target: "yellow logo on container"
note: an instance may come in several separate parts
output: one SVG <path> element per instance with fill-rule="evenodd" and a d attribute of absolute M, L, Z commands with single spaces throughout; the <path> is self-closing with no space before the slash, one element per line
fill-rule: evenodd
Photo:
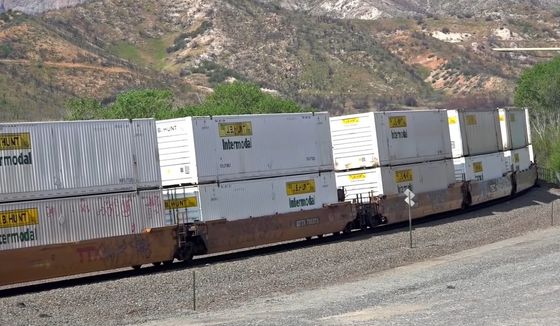
<path fill-rule="evenodd" d="M 26 132 L 27 133 L 8 133 L 0 134 L 0 150 L 10 150 L 27 149 L 31 149 L 31 137 L 30 133 Z"/>
<path fill-rule="evenodd" d="M 499 115 L 499 121 L 505 121 L 505 114 L 501 113 Z"/>
<path fill-rule="evenodd" d="M 174 209 L 185 208 L 196 207 L 198 206 L 198 202 L 197 197 L 193 196 L 189 197 L 187 197 L 179 199 L 175 199 L 165 200 L 164 203 L 165 209 Z"/>
<path fill-rule="evenodd" d="M 473 165 L 473 171 L 474 173 L 478 173 L 483 172 L 483 166 L 482 162 L 474 162 Z"/>
<path fill-rule="evenodd" d="M 477 119 L 475 115 L 467 115 L 466 117 L 466 121 L 467 125 L 476 125 L 477 123 Z"/>
<path fill-rule="evenodd" d="M 516 120 L 515 115 L 516 114 L 512 113 L 510 115 L 510 120 L 511 122 L 515 122 Z"/>
<path fill-rule="evenodd" d="M 407 170 L 403 170 L 395 171 L 395 179 L 396 183 L 408 182 L 412 182 L 413 180 L 413 173 L 412 169 L 405 169 Z"/>
<path fill-rule="evenodd" d="M 252 136 L 252 125 L 250 121 L 245 122 L 225 123 L 219 123 L 219 136 L 222 137 L 245 136 Z"/>
<path fill-rule="evenodd" d="M 407 127 L 407 120 L 406 116 L 393 116 L 389 117 L 389 127 L 392 128 L 402 128 Z"/>
<path fill-rule="evenodd" d="M 314 193 L 315 191 L 315 182 L 312 178 L 311 180 L 288 182 L 286 184 L 286 191 L 287 195 L 291 196 L 292 195 L 296 195 L 308 193 Z"/>
<path fill-rule="evenodd" d="M 519 153 L 515 153 L 514 156 L 514 161 L 515 163 L 519 163 L 520 159 L 519 157 Z"/>
<path fill-rule="evenodd" d="M 456 124 L 457 122 L 457 117 L 449 117 L 448 120 L 448 124 Z"/>
<path fill-rule="evenodd" d="M 351 181 L 356 181 L 365 180 L 366 178 L 366 174 L 364 173 L 357 173 L 359 174 L 354 174 L 348 175 L 348 179 Z"/>
<path fill-rule="evenodd" d="M 39 224 L 39 213 L 37 208 L 28 208 L 30 209 L 25 209 L 0 212 L 0 228 L 9 228 L 30 225 L 34 225 Z"/>
<path fill-rule="evenodd" d="M 359 117 L 355 117 L 353 118 L 347 118 L 342 120 L 342 124 L 344 125 L 355 124 L 359 123 L 360 118 Z"/>

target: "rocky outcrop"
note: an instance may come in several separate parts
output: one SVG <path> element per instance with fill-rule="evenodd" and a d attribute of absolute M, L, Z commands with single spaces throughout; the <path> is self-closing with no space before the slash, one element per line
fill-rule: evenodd
<path fill-rule="evenodd" d="M 87 2 L 92 0 L 0 0 L 0 13 L 8 10 L 19 11 L 29 14 L 39 14 L 43 12 L 51 10 L 55 10 L 67 7 L 71 7 L 79 4 Z"/>

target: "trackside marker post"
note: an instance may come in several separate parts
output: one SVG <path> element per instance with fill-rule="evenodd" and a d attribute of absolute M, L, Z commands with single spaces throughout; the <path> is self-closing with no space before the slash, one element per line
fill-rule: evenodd
<path fill-rule="evenodd" d="M 407 188 L 404 192 L 405 196 L 407 197 L 403 200 L 406 202 L 408 206 L 409 224 L 409 237 L 410 239 L 409 248 L 412 248 L 412 226 L 411 211 L 411 207 L 415 205 L 415 203 L 412 199 L 416 196 L 415 195 L 411 190 Z"/>

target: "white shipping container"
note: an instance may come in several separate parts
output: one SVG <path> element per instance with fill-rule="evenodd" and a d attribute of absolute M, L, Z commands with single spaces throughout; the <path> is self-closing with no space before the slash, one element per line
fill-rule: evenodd
<path fill-rule="evenodd" d="M 146 191 L 56 199 L 0 204 L 0 250 L 4 250 L 65 243 L 117 236 L 142 233 L 145 229 L 164 226 L 163 201 L 161 190 L 148 190 Z"/>
<path fill-rule="evenodd" d="M 333 170 L 332 149 L 328 117 L 328 113 L 292 113 L 290 114 L 275 114 L 203 117 L 190 117 L 177 119 L 158 121 L 157 125 L 162 179 L 164 186 L 198 184 L 307 173 Z"/>
<path fill-rule="evenodd" d="M 451 158 L 451 147 L 447 115 L 445 110 L 424 110 L 420 111 L 371 112 L 330 118 L 335 170 L 340 171 L 362 168 L 413 163 L 439 160 Z"/>
<path fill-rule="evenodd" d="M 503 149 L 506 150 L 517 149 L 526 147 L 531 143 L 530 126 L 528 109 L 524 108 L 503 108 L 498 110 L 499 112 L 499 118 L 503 145 Z"/>
<path fill-rule="evenodd" d="M 338 188 L 344 188 L 346 201 L 351 201 L 360 196 L 366 201 L 370 196 L 391 195 L 402 193 L 408 188 L 415 193 L 420 193 L 444 189 L 455 182 L 452 160 L 443 160 L 441 161 L 427 162 L 398 166 L 384 167 L 342 172 L 336 172 L 336 182 Z"/>
<path fill-rule="evenodd" d="M 459 157 L 492 153 L 502 150 L 502 139 L 498 117 L 498 112 L 494 109 L 490 110 L 476 111 L 454 110 L 447 110 L 453 157 L 458 159 Z"/>
<path fill-rule="evenodd" d="M 519 149 L 504 152 L 504 157 L 506 166 L 509 167 L 509 171 L 521 171 L 528 170 L 531 165 L 534 161 L 532 154 L 532 145 L 528 145 L 530 146 Z"/>
<path fill-rule="evenodd" d="M 455 177 L 457 181 L 479 181 L 496 179 L 501 177 L 511 171 L 510 166 L 505 160 L 503 152 L 494 153 L 453 159 L 453 161 L 455 172 Z"/>
<path fill-rule="evenodd" d="M 155 129 L 151 132 L 142 121 L 134 128 L 129 120 L 107 120 L 101 121 L 50 122 L 0 124 L 0 202 L 20 201 L 38 199 L 135 190 L 144 187 L 157 187 L 161 185 L 160 179 L 157 173 L 157 149 L 148 139 L 155 137 Z M 133 129 L 139 131 L 133 138 Z M 148 171 L 148 175 L 138 175 Z"/>
<path fill-rule="evenodd" d="M 171 224 L 187 221 L 208 221 L 221 219 L 234 220 L 320 208 L 327 204 L 337 203 L 337 193 L 334 172 L 321 173 L 240 181 L 165 189 L 164 193 L 166 212 L 166 223 Z"/>

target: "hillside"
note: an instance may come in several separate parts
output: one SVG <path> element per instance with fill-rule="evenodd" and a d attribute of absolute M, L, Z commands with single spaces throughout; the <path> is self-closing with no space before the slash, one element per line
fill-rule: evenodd
<path fill-rule="evenodd" d="M 401 105 L 457 106 L 472 101 L 481 101 L 489 105 L 507 102 L 513 91 L 516 78 L 525 67 L 549 57 L 551 53 L 496 53 L 491 48 L 505 46 L 548 46 L 558 40 L 560 10 L 555 9 L 560 1 L 534 1 L 532 5 L 516 5 L 517 1 L 424 1 L 340 0 L 336 1 L 248 0 L 160 0 L 107 0 L 87 2 L 75 7 L 51 11 L 35 17 L 8 11 L 0 16 L 0 87 L 6 90 L 0 97 L 0 119 L 49 119 L 62 117 L 64 102 L 73 97 L 94 97 L 108 102 L 121 91 L 133 88 L 156 87 L 173 89 L 179 103 L 194 103 L 204 97 L 214 85 L 230 77 L 253 81 L 309 106 L 334 112 L 352 112 Z"/>

